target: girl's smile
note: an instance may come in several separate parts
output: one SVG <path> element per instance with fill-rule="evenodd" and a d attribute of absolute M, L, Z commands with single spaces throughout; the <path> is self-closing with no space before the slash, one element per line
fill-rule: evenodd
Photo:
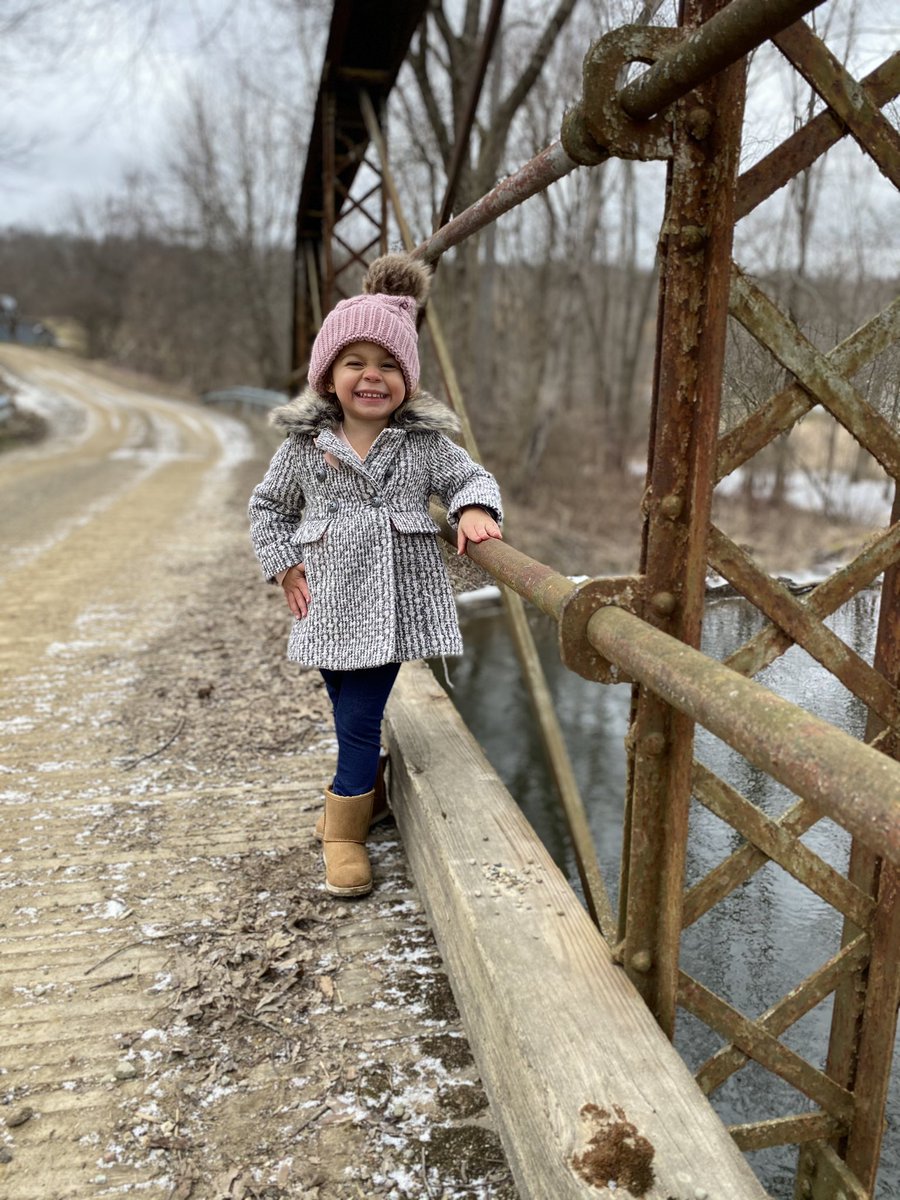
<path fill-rule="evenodd" d="M 330 390 L 334 392 L 343 412 L 345 423 L 355 421 L 376 422 L 385 428 L 390 417 L 403 401 L 407 391 L 402 371 L 396 359 L 382 347 L 370 342 L 356 342 L 345 348 L 336 358 L 332 368 Z"/>

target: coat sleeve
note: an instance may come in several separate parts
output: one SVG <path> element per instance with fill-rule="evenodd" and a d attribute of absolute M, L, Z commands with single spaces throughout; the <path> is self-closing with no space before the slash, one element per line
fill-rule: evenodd
<path fill-rule="evenodd" d="M 501 495 L 495 477 L 473 460 L 466 451 L 442 434 L 436 434 L 432 456 L 432 490 L 446 506 L 449 520 L 454 527 L 458 521 L 461 510 L 470 505 L 477 505 L 488 510 L 499 524 L 503 519 Z"/>
<path fill-rule="evenodd" d="M 300 481 L 300 453 L 296 437 L 288 436 L 273 456 L 265 477 L 252 493 L 249 504 L 250 535 L 252 544 L 264 575 L 271 583 L 277 574 L 300 561 L 297 547 L 291 540 L 298 526 L 305 502 L 304 495 Z"/>

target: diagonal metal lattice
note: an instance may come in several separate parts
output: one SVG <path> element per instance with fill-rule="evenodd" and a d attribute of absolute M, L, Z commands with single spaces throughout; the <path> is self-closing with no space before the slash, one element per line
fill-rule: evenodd
<path fill-rule="evenodd" d="M 824 1198 L 834 1179 L 834 1148 L 841 1154 L 841 1182 L 852 1196 L 870 1195 L 874 1182 L 880 1136 L 881 1111 L 860 1102 L 872 1086 L 873 1043 L 890 1063 L 897 1001 L 896 889 L 892 871 L 871 861 L 845 878 L 799 840 L 822 816 L 810 802 L 801 799 L 775 820 L 695 761 L 692 795 L 742 836 L 745 844 L 686 892 L 681 916 L 686 928 L 743 885 L 767 863 L 777 864 L 845 917 L 844 946 L 828 962 L 754 1020 L 738 1012 L 722 998 L 682 972 L 678 981 L 678 1004 L 725 1037 L 726 1045 L 698 1069 L 697 1080 L 710 1093 L 752 1060 L 779 1076 L 820 1107 L 818 1111 L 735 1128 L 732 1133 L 744 1148 L 810 1142 L 800 1160 L 796 1195 Z M 790 374 L 794 381 L 719 440 L 715 475 L 719 480 L 745 463 L 817 405 L 829 412 L 896 481 L 900 476 L 900 436 L 853 386 L 852 376 L 894 342 L 900 332 L 900 302 L 894 302 L 826 354 L 818 350 L 763 291 L 733 267 L 730 313 Z M 802 601 L 766 574 L 720 530 L 710 525 L 707 562 L 767 617 L 770 623 L 730 656 L 727 664 L 746 675 L 755 674 L 794 644 L 801 645 L 870 709 L 869 737 L 883 743 L 900 729 L 896 659 L 870 666 L 830 631 L 824 619 L 886 570 L 895 573 L 900 549 L 900 523 L 896 521 Z M 896 55 L 861 87 L 802 21 L 772 39 L 829 106 L 815 121 L 822 148 L 848 132 L 893 183 L 900 184 L 900 137 L 877 108 L 897 83 L 881 84 L 897 75 Z M 831 1056 L 825 1070 L 817 1069 L 787 1048 L 779 1038 L 799 1019 L 834 992 L 837 996 Z M 765 193 L 762 171 L 739 184 L 739 215 L 746 214 Z M 880 1017 L 859 998 L 871 988 L 890 999 Z M 810 162 L 815 141 L 808 128 L 794 136 L 794 153 L 802 140 Z M 841 1036 L 842 1007 L 844 1031 L 855 1044 L 834 1049 Z M 887 1081 L 883 1077 L 874 1087 L 883 1101 Z M 780 155 L 775 151 L 767 166 L 777 173 Z M 863 1041 L 871 1043 L 864 1059 Z"/>

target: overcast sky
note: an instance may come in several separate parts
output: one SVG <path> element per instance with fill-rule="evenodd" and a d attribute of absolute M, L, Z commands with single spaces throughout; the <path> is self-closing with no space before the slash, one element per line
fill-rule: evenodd
<path fill-rule="evenodd" d="M 4 86 L 5 140 L 0 136 L 0 225 L 53 226 L 68 221 L 73 197 L 88 200 L 118 191 L 126 174 L 138 168 L 152 170 L 165 164 L 168 144 L 189 85 L 199 85 L 206 93 L 224 85 L 238 64 L 263 90 L 280 93 L 286 104 L 296 105 L 303 93 L 314 93 L 323 53 L 320 25 L 311 4 L 308 16 L 296 12 L 293 0 L 271 3 L 267 0 L 130 0 L 84 0 L 87 17 L 72 21 L 70 14 L 83 0 L 59 0 L 61 9 L 33 26 L 7 50 L 11 68 Z M 298 41 L 308 44 L 307 54 L 299 53 Z M 0 20 L 9 1 L 0 0 Z"/>
<path fill-rule="evenodd" d="M 237 63 L 266 91 L 307 112 L 320 73 L 329 4 L 320 0 L 59 0 L 56 7 L 0 50 L 0 71 L 6 77 L 4 100 L 6 130 L 0 130 L 0 224 L 52 228 L 69 222 L 74 196 L 86 202 L 117 191 L 129 170 L 152 170 L 164 166 L 173 126 L 190 83 L 211 92 L 229 79 Z M 849 206 L 868 206 L 875 215 L 873 235 L 883 247 L 882 266 L 900 270 L 900 216 L 895 193 L 847 139 L 845 147 L 830 153 L 833 196 L 823 218 L 827 235 L 839 240 Z M 790 132 L 790 89 L 796 77 L 772 49 L 758 54 L 753 67 L 754 86 L 745 137 L 745 153 L 756 158 Z M 900 4 L 895 0 L 860 0 L 847 66 L 860 77 L 900 44 Z M 815 14 L 819 24 L 835 19 L 828 43 L 843 54 L 847 23 L 855 7 L 849 0 L 831 0 Z M 26 0 L 0 0 L 0 28 L 5 13 Z"/>

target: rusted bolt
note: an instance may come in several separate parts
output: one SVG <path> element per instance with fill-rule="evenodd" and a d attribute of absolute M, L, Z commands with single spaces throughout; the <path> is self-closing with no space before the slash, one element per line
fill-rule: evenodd
<path fill-rule="evenodd" d="M 664 751 L 666 747 L 666 740 L 664 734 L 658 731 L 647 734 L 641 741 L 640 746 L 642 752 L 647 755 L 654 757 L 661 755 Z"/>
<path fill-rule="evenodd" d="M 703 249 L 707 240 L 707 231 L 703 227 L 695 225 L 686 225 L 681 227 L 680 236 L 681 245 L 684 250 L 690 253 L 694 253 Z"/>
<path fill-rule="evenodd" d="M 676 493 L 672 493 L 663 497 L 660 503 L 660 512 L 666 519 L 675 520 L 680 516 L 683 509 L 683 500 L 682 496 Z"/>
<path fill-rule="evenodd" d="M 661 591 L 653 595 L 651 599 L 651 605 L 656 613 L 665 616 L 670 615 L 675 609 L 677 602 L 675 595 L 671 592 Z"/>
<path fill-rule="evenodd" d="M 711 114 L 704 108 L 700 106 L 692 107 L 686 117 L 686 128 L 689 136 L 695 140 L 700 141 L 706 138 L 711 130 L 713 119 Z"/>
<path fill-rule="evenodd" d="M 649 951 L 645 950 L 641 950 L 636 952 L 631 958 L 631 965 L 634 970 L 643 974 L 650 971 L 652 964 L 652 957 Z"/>

